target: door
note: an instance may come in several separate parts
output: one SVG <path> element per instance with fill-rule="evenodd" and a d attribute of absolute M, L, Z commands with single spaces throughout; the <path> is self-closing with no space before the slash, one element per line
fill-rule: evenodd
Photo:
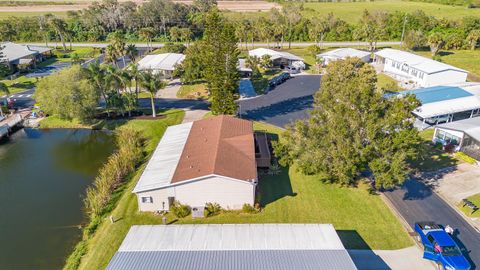
<path fill-rule="evenodd" d="M 431 235 L 430 235 L 426 238 L 429 240 L 424 242 L 424 253 L 423 258 L 428 259 L 433 261 L 437 261 L 439 256 L 439 251 L 434 247 L 439 244 L 437 244 Z"/>

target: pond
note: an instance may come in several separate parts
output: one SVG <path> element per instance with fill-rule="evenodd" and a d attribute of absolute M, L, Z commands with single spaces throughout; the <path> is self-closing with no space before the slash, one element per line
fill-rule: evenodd
<path fill-rule="evenodd" d="M 0 142 L 0 269 L 61 269 L 67 256 L 81 237 L 81 231 L 78 226 L 86 221 L 82 208 L 82 200 L 87 186 L 91 184 L 98 170 L 114 149 L 113 136 L 101 131 L 95 131 L 83 129 L 52 129 L 48 130 L 30 129 L 24 129 L 15 133 L 7 140 Z"/>

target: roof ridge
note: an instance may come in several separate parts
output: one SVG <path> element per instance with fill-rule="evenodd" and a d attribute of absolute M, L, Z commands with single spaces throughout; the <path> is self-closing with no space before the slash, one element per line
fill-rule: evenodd
<path fill-rule="evenodd" d="M 223 131 L 223 128 L 225 119 L 225 115 L 221 115 L 220 117 L 221 121 L 220 122 L 220 126 L 218 134 L 218 138 L 216 141 L 213 162 L 214 162 L 213 171 L 212 173 L 215 173 L 217 170 L 217 164 L 218 164 L 217 160 L 219 157 L 220 142 L 224 140 L 221 135 Z"/>

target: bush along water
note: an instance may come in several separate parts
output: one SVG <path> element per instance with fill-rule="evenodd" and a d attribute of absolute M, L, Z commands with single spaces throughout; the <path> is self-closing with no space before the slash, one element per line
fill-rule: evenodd
<path fill-rule="evenodd" d="M 116 202 L 120 196 L 122 188 L 144 159 L 145 154 L 143 153 L 144 140 L 140 133 L 136 131 L 128 129 L 123 129 L 116 134 L 118 147 L 116 152 L 111 155 L 105 164 L 100 170 L 93 184 L 87 188 L 86 195 L 84 199 L 84 203 L 85 211 L 89 218 L 89 224 L 83 229 L 83 240 L 76 245 L 74 250 L 67 259 L 64 270 L 73 270 L 79 267 L 81 258 L 87 251 L 87 241 L 88 241 L 107 214 L 111 212 Z"/>

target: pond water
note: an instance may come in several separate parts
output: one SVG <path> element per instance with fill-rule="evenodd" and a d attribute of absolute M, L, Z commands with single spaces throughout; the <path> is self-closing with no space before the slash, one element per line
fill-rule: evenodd
<path fill-rule="evenodd" d="M 65 260 L 81 236 L 80 224 L 86 220 L 82 210 L 82 197 L 87 186 L 91 184 L 98 170 L 115 148 L 112 136 L 100 131 L 94 131 L 83 129 L 52 129 L 48 130 L 30 129 L 24 129 L 15 133 L 7 140 L 0 142 L 0 269 L 25 269 L 50 270 L 61 269 Z"/>

